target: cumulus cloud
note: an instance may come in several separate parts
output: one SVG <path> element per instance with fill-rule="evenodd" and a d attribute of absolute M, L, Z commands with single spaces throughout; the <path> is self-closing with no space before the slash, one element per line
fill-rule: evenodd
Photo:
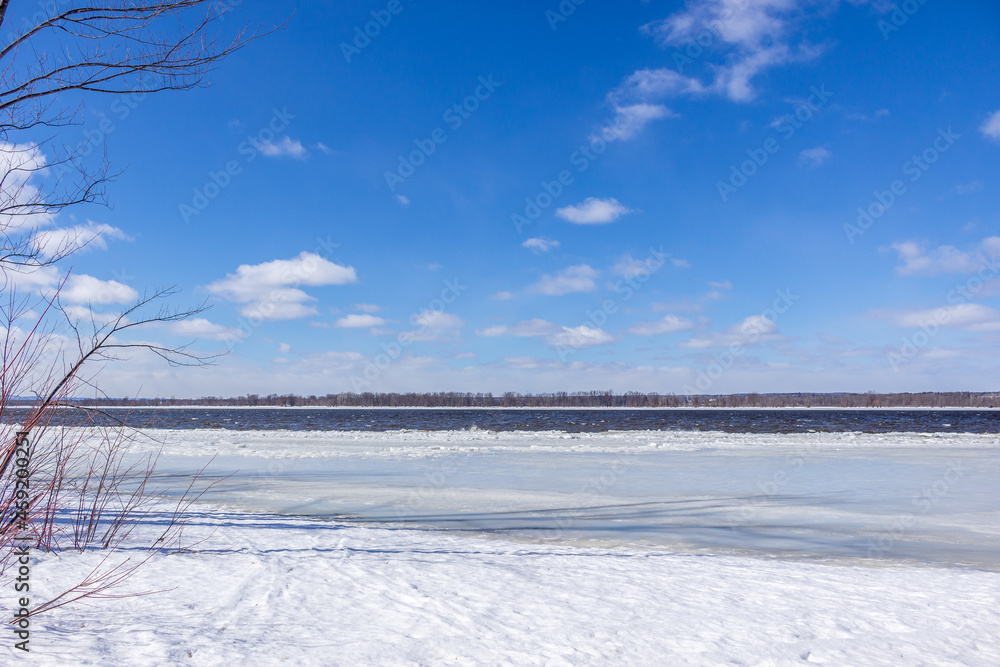
<path fill-rule="evenodd" d="M 597 289 L 595 279 L 599 276 L 598 272 L 588 265 L 582 264 L 566 268 L 554 276 L 545 275 L 535 284 L 529 288 L 532 292 L 555 296 L 579 292 L 589 292 Z"/>
<path fill-rule="evenodd" d="M 980 130 L 985 137 L 995 141 L 1000 141 L 1000 110 L 992 113 L 980 128 Z"/>
<path fill-rule="evenodd" d="M 747 345 L 778 340 L 782 338 L 778 332 L 777 324 L 772 320 L 762 315 L 754 315 L 745 318 L 735 325 L 722 332 L 718 332 L 697 336 L 679 344 L 680 348 L 699 349 L 728 347 L 736 344 Z"/>
<path fill-rule="evenodd" d="M 58 270 L 52 266 L 42 266 L 35 265 L 12 266 L 7 268 L 0 276 L 1 283 L 5 290 L 15 289 L 19 291 L 42 292 L 47 291 L 59 284 L 60 278 Z"/>
<path fill-rule="evenodd" d="M 379 312 L 382 310 L 379 306 L 372 304 L 363 304 L 359 303 L 354 305 L 354 310 L 365 313 L 372 314 Z"/>
<path fill-rule="evenodd" d="M 60 292 L 60 300 L 72 304 L 88 304 L 101 305 L 130 303 L 138 299 L 138 292 L 127 285 L 113 280 L 105 281 L 92 276 L 80 274 L 81 275 L 71 275 Z"/>
<path fill-rule="evenodd" d="M 507 301 L 512 300 L 516 298 L 512 292 L 508 291 L 499 291 L 488 297 L 491 299 L 497 301 Z"/>
<path fill-rule="evenodd" d="M 30 204 L 39 196 L 39 189 L 34 182 L 36 176 L 44 176 L 47 172 L 47 158 L 36 143 L 17 144 L 0 141 L 0 173 L 4 174 L 0 187 L 0 195 L 4 202 L 4 208 L 11 213 L 0 214 L 0 224 L 8 233 L 21 229 L 30 229 L 47 226 L 52 223 L 55 214 L 38 210 Z"/>
<path fill-rule="evenodd" d="M 580 203 L 557 209 L 556 216 L 575 224 L 602 224 L 609 223 L 632 211 L 613 198 L 603 199 L 590 197 Z"/>
<path fill-rule="evenodd" d="M 522 246 L 531 250 L 537 254 L 545 253 L 555 248 L 558 248 L 560 244 L 559 241 L 540 238 L 530 238 L 523 242 Z"/>
<path fill-rule="evenodd" d="M 899 326 L 911 328 L 939 327 L 949 327 L 977 333 L 991 333 L 1000 332 L 1000 311 L 980 304 L 970 303 L 963 303 L 946 306 L 936 309 L 904 313 L 896 316 L 896 322 Z"/>
<path fill-rule="evenodd" d="M 299 140 L 292 140 L 290 137 L 286 136 L 276 142 L 265 142 L 260 144 L 260 152 L 267 157 L 290 157 L 296 159 L 305 159 L 308 154 L 307 149 L 303 146 Z"/>
<path fill-rule="evenodd" d="M 668 315 L 660 320 L 653 322 L 638 323 L 632 326 L 628 329 L 629 333 L 640 336 L 649 336 L 666 334 L 689 330 L 695 327 L 694 323 L 687 319 L 676 315 Z"/>
<path fill-rule="evenodd" d="M 298 318 L 317 314 L 316 309 L 308 304 L 316 299 L 297 287 L 339 285 L 358 282 L 354 267 L 338 265 L 314 253 L 303 252 L 296 258 L 270 261 L 254 265 L 240 265 L 236 272 L 207 286 L 209 292 L 233 302 L 244 304 L 240 311 L 243 316 L 273 321 Z"/>
<path fill-rule="evenodd" d="M 813 167 L 819 167 L 831 157 L 832 153 L 824 147 L 815 147 L 817 148 L 805 149 L 800 152 L 798 162 L 800 166 Z"/>
<path fill-rule="evenodd" d="M 171 324 L 169 330 L 174 334 L 202 339 L 225 341 L 235 341 L 242 339 L 242 333 L 240 329 L 227 327 L 213 323 L 203 318 L 195 318 L 176 322 Z"/>
<path fill-rule="evenodd" d="M 545 342 L 554 347 L 561 348 L 584 349 L 614 342 L 614 336 L 599 328 L 592 328 L 584 325 L 572 328 L 564 326 L 561 331 L 547 337 Z"/>
<path fill-rule="evenodd" d="M 124 240 L 129 238 L 121 229 L 105 224 L 100 224 L 89 221 L 84 225 L 65 228 L 55 228 L 39 231 L 32 239 L 33 244 L 43 258 L 51 258 L 64 256 L 74 252 L 95 249 L 107 249 L 107 238 L 120 239 Z"/>
<path fill-rule="evenodd" d="M 477 334 L 484 337 L 512 336 L 517 337 L 531 337 L 551 335 L 562 330 L 562 327 L 542 319 L 536 319 L 526 320 L 513 325 L 496 325 L 476 330 Z"/>
<path fill-rule="evenodd" d="M 335 326 L 339 328 L 346 328 L 350 329 L 357 328 L 368 328 L 382 326 L 388 322 L 385 319 L 371 314 L 351 314 L 339 319 L 335 322 Z"/>
<path fill-rule="evenodd" d="M 1000 258 L 1000 237 L 993 236 L 984 239 L 972 251 L 963 251 L 951 245 L 940 246 L 929 250 L 914 241 L 897 242 L 891 246 L 897 253 L 902 265 L 895 267 L 899 275 L 919 275 L 932 276 L 951 273 L 970 274 L 992 266 L 994 261 Z"/>
<path fill-rule="evenodd" d="M 653 257 L 649 257 L 643 260 L 635 259 L 630 254 L 626 254 L 613 266 L 612 271 L 616 274 L 627 278 L 650 274 L 662 266 L 663 262 Z"/>
<path fill-rule="evenodd" d="M 464 326 L 464 321 L 458 316 L 438 310 L 424 310 L 411 318 L 411 322 L 419 329 L 405 333 L 408 340 L 427 342 L 457 340 L 460 329 Z"/>

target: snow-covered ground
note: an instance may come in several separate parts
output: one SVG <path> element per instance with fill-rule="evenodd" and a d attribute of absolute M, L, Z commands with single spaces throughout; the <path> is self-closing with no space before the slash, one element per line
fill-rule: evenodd
<path fill-rule="evenodd" d="M 646 432 L 608 434 L 372 433 L 305 433 L 184 431 L 165 433 L 162 485 L 176 485 L 215 452 L 218 473 L 236 470 L 191 517 L 191 553 L 155 556 L 124 587 L 130 591 L 171 589 L 155 595 L 72 605 L 38 618 L 32 628 L 32 664 L 227 665 L 647 664 L 652 665 L 1000 665 L 998 444 L 997 437 L 830 434 L 771 436 Z M 39 556 L 32 570 L 39 598 L 80 581 L 101 558 L 100 553 Z M 3 665 L 17 658 L 9 639 L 0 652 Z"/>

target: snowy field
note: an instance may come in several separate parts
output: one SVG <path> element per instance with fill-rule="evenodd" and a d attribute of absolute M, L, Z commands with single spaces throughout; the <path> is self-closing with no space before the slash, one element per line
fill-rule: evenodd
<path fill-rule="evenodd" d="M 129 592 L 171 589 L 155 595 L 72 605 L 38 618 L 33 626 L 31 664 L 212 665 L 404 665 L 505 664 L 548 665 L 1000 665 L 1000 446 L 995 435 L 850 434 L 743 435 L 687 432 L 623 432 L 600 434 L 453 432 L 243 432 L 195 430 L 154 433 L 164 441 L 162 485 L 176 489 L 214 453 L 213 475 L 224 478 L 190 518 L 191 553 L 155 556 L 125 586 Z M 101 558 L 96 554 L 41 555 L 32 568 L 42 598 L 80 580 Z M 7 665 L 18 657 L 7 641 L 0 660 Z"/>

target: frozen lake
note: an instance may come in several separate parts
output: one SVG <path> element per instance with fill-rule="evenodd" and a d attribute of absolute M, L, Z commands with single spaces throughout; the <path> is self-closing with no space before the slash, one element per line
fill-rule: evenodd
<path fill-rule="evenodd" d="M 816 559 L 876 559 L 997 569 L 1000 562 L 1000 438 L 990 434 L 842 433 L 743 434 L 681 431 L 626 431 L 598 433 L 449 431 L 337 432 L 194 430 L 154 432 L 166 442 L 162 464 L 163 481 L 199 468 L 210 454 L 218 454 L 210 468 L 213 480 L 227 474 L 205 498 L 239 509 L 444 531 L 462 531 L 526 541 L 654 548 L 686 553 L 720 553 Z"/>

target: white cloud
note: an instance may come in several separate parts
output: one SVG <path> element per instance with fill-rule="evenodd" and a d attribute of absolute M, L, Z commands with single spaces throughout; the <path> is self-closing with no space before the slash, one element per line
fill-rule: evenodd
<path fill-rule="evenodd" d="M 411 341 L 445 341 L 457 339 L 459 329 L 464 326 L 464 321 L 456 315 L 435 310 L 425 310 L 411 318 L 411 321 L 419 330 L 407 332 L 404 336 Z"/>
<path fill-rule="evenodd" d="M 972 332 L 983 333 L 991 333 L 1000 332 L 1000 311 L 983 305 L 972 303 L 965 303 L 941 307 L 936 309 L 906 313 L 899 315 L 896 319 L 896 323 L 900 326 L 911 328 L 933 327 L 937 326 L 950 327 Z"/>
<path fill-rule="evenodd" d="M 817 148 L 805 149 L 800 152 L 798 163 L 802 166 L 813 167 L 819 167 L 831 157 L 832 153 L 824 147 L 815 147 Z"/>
<path fill-rule="evenodd" d="M 47 174 L 47 160 L 40 147 L 35 143 L 17 144 L 0 141 L 0 172 L 3 176 L 0 186 L 0 196 L 4 203 L 4 208 L 12 213 L 0 214 L 0 226 L 9 233 L 21 229 L 31 229 L 49 225 L 54 218 L 54 214 L 44 211 L 37 211 L 32 205 L 39 198 L 39 189 L 33 182 L 36 176 L 43 176 Z"/>
<path fill-rule="evenodd" d="M 956 185 L 951 189 L 957 194 L 964 195 L 974 193 L 982 190 L 984 186 L 983 182 L 979 180 L 974 180 L 970 182 Z"/>
<path fill-rule="evenodd" d="M 563 331 L 550 335 L 545 339 L 548 344 L 558 348 L 584 349 L 603 344 L 614 342 L 615 338 L 607 332 L 599 328 L 592 328 L 585 325 L 581 325 L 575 328 L 563 327 Z"/>
<path fill-rule="evenodd" d="M 919 275 L 932 276 L 950 273 L 971 274 L 987 267 L 993 259 L 1000 258 L 1000 237 L 993 236 L 983 239 L 975 250 L 967 252 L 950 245 L 940 246 L 929 251 L 915 241 L 896 242 L 891 247 L 896 250 L 903 265 L 895 267 L 899 275 Z"/>
<path fill-rule="evenodd" d="M 296 159 L 305 159 L 308 154 L 307 149 L 303 146 L 299 140 L 293 140 L 286 136 L 277 142 L 265 142 L 260 145 L 260 150 L 262 154 L 268 157 L 290 157 Z"/>
<path fill-rule="evenodd" d="M 602 128 L 601 135 L 606 141 L 627 140 L 632 138 L 641 132 L 651 121 L 663 118 L 677 117 L 677 115 L 662 104 L 639 103 L 620 105 L 614 105 L 615 116 L 609 124 Z"/>
<path fill-rule="evenodd" d="M 411 202 L 409 198 L 401 194 L 397 194 L 396 198 L 399 203 L 404 206 L 408 206 Z"/>
<path fill-rule="evenodd" d="M 640 336 L 647 336 L 673 333 L 692 329 L 696 325 L 688 319 L 674 315 L 667 315 L 663 319 L 654 322 L 638 323 L 629 328 L 629 333 Z"/>
<path fill-rule="evenodd" d="M 369 314 L 351 314 L 339 319 L 335 322 L 335 326 L 339 328 L 368 328 L 382 326 L 388 322 L 380 317 Z"/>
<path fill-rule="evenodd" d="M 236 303 L 247 304 L 239 311 L 246 317 L 254 317 L 272 321 L 298 318 L 316 314 L 316 309 L 306 304 L 316 299 L 296 287 L 301 286 L 317 286 L 340 285 L 358 282 L 354 267 L 338 265 L 313 253 L 303 252 L 298 257 L 285 260 L 275 260 L 255 265 L 240 265 L 236 272 L 207 286 L 208 291 Z"/>
<path fill-rule="evenodd" d="M 516 298 L 512 292 L 508 291 L 499 291 L 490 296 L 490 299 L 497 301 L 507 301 L 512 300 Z"/>
<path fill-rule="evenodd" d="M 359 303 L 354 305 L 354 310 L 365 313 L 372 314 L 379 312 L 383 309 L 377 305 L 371 304 L 363 304 Z"/>
<path fill-rule="evenodd" d="M 631 75 L 616 89 L 614 94 L 621 97 L 642 99 L 672 97 L 684 94 L 700 94 L 706 92 L 705 88 L 699 81 L 686 77 L 673 69 L 662 68 L 638 70 Z"/>
<path fill-rule="evenodd" d="M 543 275 L 541 279 L 529 289 L 533 292 L 556 296 L 572 293 L 595 291 L 597 287 L 594 281 L 598 276 L 598 272 L 586 264 L 582 264 L 569 267 L 559 272 L 556 276 Z"/>
<path fill-rule="evenodd" d="M 476 330 L 477 334 L 484 337 L 513 336 L 516 337 L 533 337 L 550 335 L 560 331 L 562 327 L 542 319 L 536 319 L 526 320 L 510 326 L 506 325 L 496 325 Z"/>
<path fill-rule="evenodd" d="M 725 63 L 713 66 L 715 77 L 710 85 L 698 84 L 704 89 L 724 95 L 735 101 L 747 101 L 756 97 L 751 80 L 762 72 L 782 64 L 815 56 L 818 52 L 802 42 L 796 47 L 788 42 L 802 32 L 793 29 L 796 15 L 802 10 L 803 0 L 756 0 L 749 2 L 735 0 L 703 0 L 698 2 L 689 2 L 685 10 L 674 14 L 666 19 L 646 26 L 646 30 L 657 37 L 662 44 L 677 47 L 685 46 L 707 34 L 711 36 L 711 42 L 704 48 L 713 50 L 725 57 Z"/>
<path fill-rule="evenodd" d="M 424 310 L 413 318 L 413 322 L 418 326 L 437 329 L 462 327 L 463 322 L 458 316 L 441 311 L 431 310 Z"/>
<path fill-rule="evenodd" d="M 1000 110 L 992 113 L 980 128 L 980 130 L 986 137 L 996 141 L 1000 141 Z"/>
<path fill-rule="evenodd" d="M 625 277 L 633 277 L 650 274 L 662 266 L 663 263 L 652 257 L 642 260 L 634 259 L 630 254 L 626 254 L 613 266 L 612 271 L 616 274 Z"/>
<path fill-rule="evenodd" d="M 10 266 L 4 272 L 0 273 L 0 279 L 3 289 L 8 291 L 14 289 L 28 291 L 42 291 L 49 290 L 57 285 L 60 279 L 58 270 L 53 266 L 26 265 L 28 266 Z"/>
<path fill-rule="evenodd" d="M 226 341 L 233 341 L 240 340 L 243 334 L 240 329 L 227 327 L 213 323 L 203 318 L 195 318 L 177 322 L 170 325 L 170 331 L 178 335 L 203 339 Z"/>
<path fill-rule="evenodd" d="M 678 268 L 690 268 L 691 264 L 688 260 L 677 258 L 671 258 L 670 261 L 672 265 Z"/>
<path fill-rule="evenodd" d="M 239 313 L 244 317 L 250 319 L 258 319 L 264 321 L 276 321 L 298 319 L 318 314 L 316 309 L 302 302 L 304 300 L 314 300 L 298 290 L 274 290 L 265 300 L 247 304 L 240 308 Z"/>
<path fill-rule="evenodd" d="M 560 244 L 559 241 L 551 240 L 540 238 L 530 238 L 523 242 L 522 246 L 531 250 L 537 254 L 545 253 L 555 248 L 558 248 Z"/>
<path fill-rule="evenodd" d="M 60 300 L 68 303 L 104 305 L 115 303 L 129 303 L 138 299 L 138 292 L 129 286 L 113 280 L 109 281 L 104 281 L 92 276 L 80 274 L 81 275 L 71 275 L 60 292 Z"/>
<path fill-rule="evenodd" d="M 775 322 L 761 315 L 754 315 L 745 318 L 724 332 L 697 336 L 679 344 L 680 348 L 697 349 L 728 347 L 736 344 L 747 345 L 772 341 L 782 338 L 778 333 L 778 328 Z"/>
<path fill-rule="evenodd" d="M 727 280 L 721 281 L 710 281 L 707 285 L 716 289 L 720 289 L 731 290 L 733 286 L 732 285 L 731 281 Z"/>
<path fill-rule="evenodd" d="M 681 73 L 687 62 L 674 62 L 674 68 L 642 69 L 635 72 L 608 94 L 608 103 L 615 111 L 614 120 L 602 130 L 606 140 L 633 138 L 651 120 L 674 115 L 661 102 L 683 96 L 719 95 L 744 103 L 757 97 L 752 81 L 760 74 L 778 66 L 815 57 L 821 50 L 806 43 L 795 25 L 805 0 L 701 0 L 688 2 L 686 9 L 643 27 L 645 33 L 655 36 L 662 46 L 672 47 L 675 59 L 696 42 L 702 50 L 716 54 L 717 59 L 705 59 L 713 74 L 707 82 Z"/>
<path fill-rule="evenodd" d="M 86 225 L 79 225 L 67 228 L 54 228 L 41 231 L 35 234 L 32 241 L 42 257 L 47 258 L 66 255 L 80 250 L 101 249 L 107 249 L 106 238 L 125 239 L 129 238 L 121 229 L 105 224 L 100 224 L 88 221 Z"/>
<path fill-rule="evenodd" d="M 613 198 L 603 199 L 589 197 L 581 203 L 557 209 L 556 215 L 574 224 L 603 224 L 612 222 L 621 216 L 632 211 Z"/>

